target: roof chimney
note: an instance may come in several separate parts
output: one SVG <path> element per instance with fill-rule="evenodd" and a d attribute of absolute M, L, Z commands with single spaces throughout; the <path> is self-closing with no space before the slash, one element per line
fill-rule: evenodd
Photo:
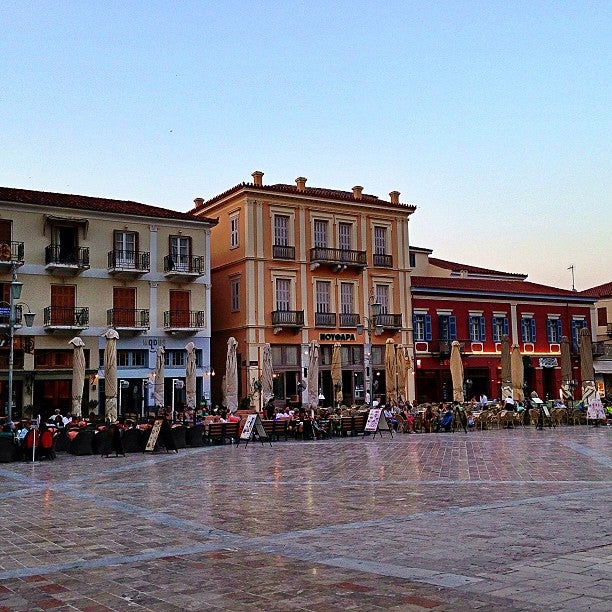
<path fill-rule="evenodd" d="M 256 170 L 251 175 L 253 178 L 253 182 L 255 186 L 259 186 L 259 187 L 263 185 L 263 181 L 262 180 L 264 173 L 260 171 Z"/>
<path fill-rule="evenodd" d="M 400 192 L 398 191 L 393 191 L 389 193 L 391 203 L 394 204 L 399 204 L 399 200 Z"/>
<path fill-rule="evenodd" d="M 299 177 L 295 179 L 295 181 L 297 186 L 297 190 L 303 192 L 304 192 L 306 187 L 305 187 L 307 179 L 304 177 Z"/>
<path fill-rule="evenodd" d="M 194 200 L 195 207 L 198 208 L 202 207 L 204 203 L 204 199 L 200 197 L 196 197 Z"/>
<path fill-rule="evenodd" d="M 362 192 L 363 188 L 364 187 L 356 185 L 358 186 L 353 186 L 352 188 L 354 199 L 359 200 L 363 199 L 362 198 Z"/>

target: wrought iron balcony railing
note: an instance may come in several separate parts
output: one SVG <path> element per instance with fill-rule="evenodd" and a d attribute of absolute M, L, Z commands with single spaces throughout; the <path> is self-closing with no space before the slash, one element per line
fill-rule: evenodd
<path fill-rule="evenodd" d="M 383 328 L 384 329 L 402 329 L 402 314 L 390 314 L 386 313 L 384 314 L 379 314 L 373 317 L 375 325 Z"/>
<path fill-rule="evenodd" d="M 304 310 L 297 311 L 289 310 L 278 310 L 272 312 L 272 325 L 276 327 L 304 327 Z"/>
<path fill-rule="evenodd" d="M 360 323 L 360 315 L 357 313 L 339 313 L 339 327 L 344 328 L 356 328 Z"/>
<path fill-rule="evenodd" d="M 322 312 L 315 312 L 315 325 L 318 327 L 336 327 L 336 313 Z"/>
<path fill-rule="evenodd" d="M 310 250 L 310 259 L 311 263 L 325 264 L 339 266 L 356 267 L 360 268 L 367 266 L 366 252 L 362 251 L 346 249 L 329 248 L 325 247 L 315 247 Z"/>
<path fill-rule="evenodd" d="M 273 259 L 295 260 L 295 246 L 283 245 L 273 245 Z"/>
<path fill-rule="evenodd" d="M 24 262 L 24 242 L 5 241 L 0 243 L 0 265 L 22 265 Z"/>
<path fill-rule="evenodd" d="M 393 268 L 393 259 L 392 255 L 386 254 L 376 254 L 376 252 L 373 256 L 373 263 L 375 267 L 380 267 Z"/>
<path fill-rule="evenodd" d="M 46 266 L 67 267 L 79 269 L 86 269 L 90 267 L 89 252 L 89 247 L 66 247 L 65 245 L 51 244 L 46 247 L 45 252 L 45 260 Z"/>
<path fill-rule="evenodd" d="M 164 272 L 172 274 L 202 275 L 205 271 L 205 258 L 201 256 L 180 255 L 176 256 L 169 255 L 164 257 Z"/>
<path fill-rule="evenodd" d="M 197 329 L 205 327 L 205 311 L 170 310 L 164 312 L 164 328 L 169 329 Z"/>
<path fill-rule="evenodd" d="M 86 307 L 69 307 L 49 306 L 44 309 L 44 327 L 51 327 L 76 328 L 85 328 L 89 326 L 89 309 Z"/>
<path fill-rule="evenodd" d="M 150 272 L 150 253 L 146 252 L 119 250 L 113 250 L 108 252 L 108 269 L 112 271 L 130 271 L 144 274 Z"/>
<path fill-rule="evenodd" d="M 109 309 L 107 312 L 107 325 L 117 328 L 134 329 L 149 329 L 150 325 L 149 313 L 149 309 Z"/>

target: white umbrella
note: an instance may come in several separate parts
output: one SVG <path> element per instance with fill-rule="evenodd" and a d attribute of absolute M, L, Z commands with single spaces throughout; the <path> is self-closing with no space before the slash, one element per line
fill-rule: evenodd
<path fill-rule="evenodd" d="M 165 349 L 163 346 L 159 346 L 156 355 L 156 361 L 154 375 L 153 398 L 156 409 L 165 408 Z"/>
<path fill-rule="evenodd" d="M 511 367 L 512 389 L 512 396 L 515 401 L 522 402 L 525 400 L 523 387 L 524 379 L 524 367 L 521 353 L 518 344 L 513 344 L 511 352 Z"/>
<path fill-rule="evenodd" d="M 567 336 L 562 336 L 560 345 L 561 353 L 561 380 L 562 378 L 561 386 L 562 398 L 565 400 L 573 400 L 573 388 L 571 387 L 572 373 L 572 369 L 570 349 L 569 340 Z"/>
<path fill-rule="evenodd" d="M 584 407 L 588 406 L 588 402 L 598 398 L 594 378 L 594 372 L 592 346 L 591 332 L 587 327 L 580 329 L 579 340 L 579 351 L 581 368 L 582 388 L 582 400 Z"/>
<path fill-rule="evenodd" d="M 396 361 L 398 388 L 397 387 L 398 399 L 403 402 L 407 396 L 406 390 L 407 372 L 406 352 L 404 346 L 399 344 L 396 349 Z"/>
<path fill-rule="evenodd" d="M 81 409 L 83 392 L 83 388 L 85 377 L 85 359 L 83 347 L 84 343 L 81 338 L 77 336 L 70 340 L 69 344 L 73 345 L 73 367 L 72 390 L 72 414 L 75 416 L 81 416 Z"/>
<path fill-rule="evenodd" d="M 385 355 L 385 384 L 386 404 L 390 405 L 394 404 L 397 398 L 396 395 L 396 377 L 397 373 L 395 345 L 394 339 L 390 338 L 386 340 Z"/>
<path fill-rule="evenodd" d="M 105 395 L 105 420 L 115 421 L 117 417 L 117 340 L 119 336 L 118 332 L 113 329 L 108 329 L 104 335 L 106 339 L 106 344 L 104 354 Z"/>
<path fill-rule="evenodd" d="M 195 345 L 193 342 L 189 342 L 185 348 L 187 352 L 186 371 L 186 382 L 185 386 L 186 390 L 186 398 L 187 408 L 193 411 L 196 407 L 196 358 Z"/>
<path fill-rule="evenodd" d="M 513 397 L 512 388 L 511 359 L 510 346 L 510 340 L 508 335 L 504 334 L 501 343 L 501 396 L 502 400 Z"/>
<path fill-rule="evenodd" d="M 309 362 L 307 382 L 308 398 L 308 405 L 311 412 L 317 410 L 319 399 L 319 345 L 315 340 L 311 340 L 309 347 Z"/>
<path fill-rule="evenodd" d="M 238 410 L 238 384 L 237 361 L 236 349 L 238 344 L 234 337 L 229 337 L 227 344 L 226 369 L 225 389 L 226 387 L 226 406 L 232 415 Z"/>
<path fill-rule="evenodd" d="M 343 401 L 342 380 L 341 351 L 341 344 L 336 342 L 333 346 L 331 368 L 331 372 L 332 382 L 335 393 L 335 399 L 339 404 Z"/>
<path fill-rule="evenodd" d="M 464 370 L 461 356 L 460 343 L 456 340 L 454 340 L 451 345 L 450 362 L 450 368 L 453 390 L 453 400 L 462 403 L 464 402 L 464 394 L 463 390 L 464 378 Z"/>
<path fill-rule="evenodd" d="M 262 367 L 262 377 L 261 381 L 262 385 L 262 392 L 263 404 L 266 405 L 270 399 L 274 399 L 273 378 L 273 370 L 272 353 L 270 344 L 265 344 L 263 348 Z"/>

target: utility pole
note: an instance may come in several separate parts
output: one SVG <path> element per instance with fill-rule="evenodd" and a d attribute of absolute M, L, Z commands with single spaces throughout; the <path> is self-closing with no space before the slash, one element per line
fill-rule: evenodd
<path fill-rule="evenodd" d="M 571 266 L 566 269 L 571 270 L 572 278 L 572 291 L 575 292 L 576 292 L 575 284 L 574 269 L 574 264 L 571 265 Z"/>

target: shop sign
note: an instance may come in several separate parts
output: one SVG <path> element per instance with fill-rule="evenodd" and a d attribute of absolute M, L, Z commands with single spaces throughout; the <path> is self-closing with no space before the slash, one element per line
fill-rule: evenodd
<path fill-rule="evenodd" d="M 355 341 L 355 333 L 320 333 L 320 341 Z"/>
<path fill-rule="evenodd" d="M 553 368 L 558 366 L 558 361 L 556 357 L 543 357 L 539 358 L 539 366 L 545 368 Z"/>

